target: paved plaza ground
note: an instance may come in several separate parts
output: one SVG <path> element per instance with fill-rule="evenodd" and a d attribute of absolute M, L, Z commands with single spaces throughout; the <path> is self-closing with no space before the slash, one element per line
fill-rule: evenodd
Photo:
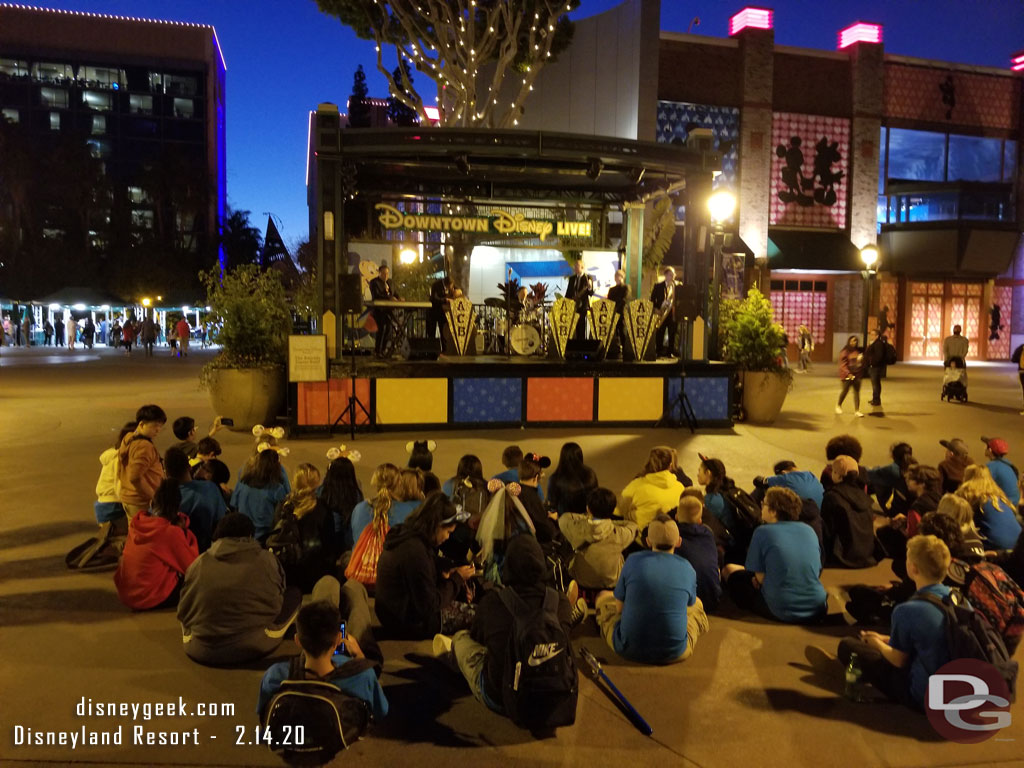
<path fill-rule="evenodd" d="M 195 381 L 206 351 L 181 362 L 164 351 L 153 359 L 102 351 L 0 350 L 0 728 L 0 765 L 276 765 L 279 761 L 262 746 L 235 744 L 239 726 L 246 742 L 254 739 L 256 693 L 264 662 L 242 669 L 208 669 L 186 659 L 172 611 L 133 614 L 117 601 L 110 572 L 77 575 L 64 569 L 63 555 L 95 530 L 92 508 L 99 455 L 141 403 L 156 402 L 173 418 L 190 414 L 203 426 L 215 416 Z M 686 663 L 652 669 L 615 659 L 599 639 L 591 617 L 577 640 L 607 660 L 606 671 L 654 728 L 653 738 L 640 735 L 591 682 L 582 678 L 577 724 L 539 742 L 474 702 L 463 685 L 430 658 L 430 643 L 384 641 L 386 690 L 393 714 L 337 764 L 434 766 L 471 765 L 625 766 L 920 766 L 1024 764 L 1024 709 L 1016 705 L 1013 725 L 981 745 L 957 745 L 940 740 L 922 716 L 889 704 L 858 705 L 838 697 L 810 674 L 802 653 L 808 642 L 830 647 L 848 630 L 843 626 L 793 627 L 742 617 L 726 605 Z M 970 368 L 970 405 L 939 403 L 940 366 L 900 364 L 891 369 L 883 391 L 884 415 L 870 412 L 861 419 L 832 413 L 838 385 L 832 364 L 798 377 L 779 421 L 773 427 L 738 425 L 732 430 L 698 431 L 641 429 L 598 431 L 559 429 L 436 432 L 435 472 L 444 480 L 465 451 L 480 455 L 488 475 L 499 470 L 500 449 L 511 442 L 554 456 L 563 440 L 577 440 L 603 484 L 618 492 L 642 466 L 649 446 L 668 443 L 678 448 L 685 470 L 695 476 L 698 452 L 720 457 L 741 485 L 786 457 L 817 473 L 824 463 L 824 443 L 833 435 L 849 430 L 863 441 L 868 466 L 886 462 L 889 443 L 909 440 L 920 460 L 936 464 L 942 457 L 941 438 L 963 437 L 980 458 L 982 434 L 1006 437 L 1017 465 L 1024 459 L 1022 400 L 1012 365 L 977 365 Z M 83 698 L 105 703 L 210 702 L 234 704 L 233 716 L 142 719 L 80 717 L 75 710 Z M 38 730 L 110 729 L 124 725 L 124 746 L 99 747 L 14 746 L 15 725 Z M 358 471 L 365 490 L 372 468 L 381 461 L 404 462 L 406 440 L 427 435 L 384 433 L 357 437 L 363 458 Z M 132 746 L 135 725 L 146 731 L 199 732 L 200 746 Z M 289 470 L 305 460 L 326 466 L 325 450 L 340 439 L 290 440 Z M 887 582 L 886 566 L 866 572 L 825 571 L 826 585 Z M 240 467 L 252 444 L 248 434 L 220 433 L 231 469 Z M 162 451 L 174 441 L 168 426 L 156 443 Z"/>

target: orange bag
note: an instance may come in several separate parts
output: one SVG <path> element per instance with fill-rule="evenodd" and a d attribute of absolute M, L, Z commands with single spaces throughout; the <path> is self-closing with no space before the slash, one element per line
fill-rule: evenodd
<path fill-rule="evenodd" d="M 354 546 L 349 562 L 345 570 L 345 579 L 353 579 L 371 587 L 375 585 L 378 561 L 383 548 L 384 541 L 390 529 L 386 517 L 378 523 L 374 520 L 363 530 Z"/>

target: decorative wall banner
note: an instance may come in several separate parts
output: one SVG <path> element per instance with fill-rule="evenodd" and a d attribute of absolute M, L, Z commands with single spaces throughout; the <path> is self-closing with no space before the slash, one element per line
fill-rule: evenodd
<path fill-rule="evenodd" d="M 654 335 L 660 314 L 655 312 L 653 303 L 648 299 L 638 299 L 625 304 L 625 315 L 623 319 L 625 334 L 633 350 L 637 360 L 644 360 L 650 342 Z"/>
<path fill-rule="evenodd" d="M 576 306 L 573 300 L 562 297 L 556 300 L 552 306 L 548 316 L 559 357 L 564 359 L 567 342 L 573 335 L 580 318 L 576 310 Z"/>
<path fill-rule="evenodd" d="M 772 159 L 769 225 L 837 229 L 845 229 L 847 220 L 847 181 L 850 149 L 849 144 L 850 122 L 844 118 L 788 113 L 773 113 L 773 143 L 775 150 Z"/>
<path fill-rule="evenodd" d="M 600 341 L 602 350 L 607 354 L 616 326 L 620 319 L 615 310 L 615 302 L 607 299 L 597 298 L 591 301 L 590 311 L 593 335 Z"/>
<path fill-rule="evenodd" d="M 459 297 L 450 300 L 446 312 L 446 317 L 452 337 L 454 341 L 458 355 L 464 356 L 469 343 L 470 335 L 476 321 L 476 315 L 471 301 L 465 297 Z"/>
<path fill-rule="evenodd" d="M 378 219 L 383 228 L 391 230 L 482 233 L 537 238 L 543 242 L 553 235 L 560 238 L 590 239 L 593 235 L 593 223 L 589 221 L 572 221 L 529 218 L 524 214 L 494 208 L 485 215 L 451 215 L 408 213 L 388 204 L 378 203 L 374 206 L 379 213 Z"/>

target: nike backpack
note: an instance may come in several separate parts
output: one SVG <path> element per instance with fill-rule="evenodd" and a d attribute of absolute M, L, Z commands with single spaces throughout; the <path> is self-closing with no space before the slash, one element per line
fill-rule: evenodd
<path fill-rule="evenodd" d="M 499 595 L 513 619 L 505 665 L 502 701 L 505 714 L 518 726 L 534 731 L 548 731 L 575 723 L 578 694 L 578 675 L 569 638 L 558 617 L 558 592 L 547 587 L 542 604 L 536 608 L 528 606 L 511 588 L 500 589 Z"/>

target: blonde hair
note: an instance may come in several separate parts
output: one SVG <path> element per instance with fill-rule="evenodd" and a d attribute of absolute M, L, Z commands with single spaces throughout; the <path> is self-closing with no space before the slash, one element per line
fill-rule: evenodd
<path fill-rule="evenodd" d="M 376 468 L 371 477 L 371 485 L 377 490 L 376 494 L 370 502 L 373 512 L 373 524 L 378 525 L 386 521 L 392 502 L 398 498 L 401 478 L 401 472 L 396 465 L 389 463 L 383 463 Z"/>
<path fill-rule="evenodd" d="M 703 504 L 701 500 L 692 495 L 684 495 L 679 499 L 676 516 L 678 521 L 690 523 L 700 523 L 703 513 Z"/>
<path fill-rule="evenodd" d="M 681 498 L 691 497 L 696 499 L 703 504 L 705 497 L 704 491 L 697 487 L 689 487 L 684 490 L 681 495 Z"/>
<path fill-rule="evenodd" d="M 316 491 L 321 482 L 321 473 L 317 467 L 308 463 L 299 464 L 294 476 L 292 490 L 287 499 L 292 503 L 292 510 L 296 517 L 300 519 L 315 508 L 318 502 Z"/>
<path fill-rule="evenodd" d="M 956 494 L 967 501 L 976 511 L 988 502 L 996 503 L 1000 501 L 1008 506 L 1013 507 L 1006 495 L 993 479 L 988 468 L 983 465 L 971 464 L 964 471 L 964 479 Z"/>
<path fill-rule="evenodd" d="M 418 468 L 402 468 L 401 475 L 397 488 L 397 499 L 402 501 L 417 500 L 424 500 L 423 488 L 424 484 L 424 474 L 422 470 Z"/>
<path fill-rule="evenodd" d="M 916 535 L 909 540 L 907 546 L 907 560 L 912 562 L 923 577 L 934 583 L 941 582 L 946 576 L 951 560 L 951 556 L 947 545 L 940 539 L 933 535 Z"/>
<path fill-rule="evenodd" d="M 954 520 L 964 534 L 980 535 L 974 523 L 974 511 L 970 503 L 962 497 L 948 492 L 940 499 L 936 512 L 948 516 Z"/>

